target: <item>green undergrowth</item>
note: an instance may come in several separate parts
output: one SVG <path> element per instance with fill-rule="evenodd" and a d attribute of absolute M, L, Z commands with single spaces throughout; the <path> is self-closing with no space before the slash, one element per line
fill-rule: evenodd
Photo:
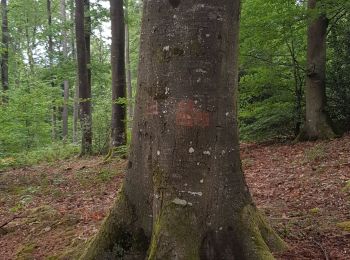
<path fill-rule="evenodd" d="M 28 151 L 24 151 L 20 153 L 13 154 L 6 156 L 0 157 L 0 170 L 1 170 L 13 167 L 26 166 L 37 164 L 43 162 L 53 162 L 62 159 L 67 159 L 79 153 L 79 148 L 77 145 L 56 143 L 49 146 L 40 149 Z"/>
<path fill-rule="evenodd" d="M 346 221 L 344 222 L 338 223 L 337 226 L 345 231 L 346 231 L 350 232 L 350 221 Z"/>
<path fill-rule="evenodd" d="M 305 151 L 305 161 L 308 162 L 312 162 L 319 161 L 326 158 L 327 154 L 327 149 L 326 145 L 321 143 L 322 144 L 317 144 L 314 146 Z"/>

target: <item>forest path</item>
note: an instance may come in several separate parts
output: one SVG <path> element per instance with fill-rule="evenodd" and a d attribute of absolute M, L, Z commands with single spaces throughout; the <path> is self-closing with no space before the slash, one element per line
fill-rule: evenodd
<path fill-rule="evenodd" d="M 257 205 L 265 213 L 276 230 L 289 244 L 290 250 L 277 258 L 282 259 L 327 259 L 350 259 L 350 135 L 333 141 L 312 143 L 262 145 L 252 144 L 241 144 L 242 159 L 248 183 Z M 69 256 L 73 249 L 83 245 L 86 240 L 97 231 L 113 200 L 123 178 L 126 161 L 118 160 L 105 164 L 100 156 L 84 159 L 74 159 L 47 164 L 10 170 L 0 173 L 0 226 L 6 224 L 0 231 L 0 260 L 25 259 L 61 259 L 63 255 Z"/>

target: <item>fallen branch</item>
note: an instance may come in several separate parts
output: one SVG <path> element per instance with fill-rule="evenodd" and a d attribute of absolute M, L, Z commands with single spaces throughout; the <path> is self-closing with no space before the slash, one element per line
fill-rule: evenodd
<path fill-rule="evenodd" d="M 20 215 L 16 215 L 6 221 L 4 223 L 0 224 L 0 229 L 4 229 L 5 226 L 9 224 L 16 219 L 22 218 L 25 217 Z"/>
<path fill-rule="evenodd" d="M 322 250 L 325 260 L 329 260 L 329 257 L 326 250 L 325 249 L 322 245 L 322 244 L 318 242 L 315 240 L 312 241 Z"/>

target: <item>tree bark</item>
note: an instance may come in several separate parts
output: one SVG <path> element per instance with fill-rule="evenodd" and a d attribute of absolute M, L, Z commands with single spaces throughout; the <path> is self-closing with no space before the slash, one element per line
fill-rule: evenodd
<path fill-rule="evenodd" d="M 77 76 L 76 81 L 76 83 L 74 95 L 74 99 L 73 116 L 73 143 L 75 143 L 75 145 L 78 141 L 78 130 L 79 112 L 79 80 Z"/>
<path fill-rule="evenodd" d="M 64 100 L 62 114 L 62 132 L 63 140 L 66 141 L 68 136 L 68 112 L 69 92 L 69 82 L 66 78 L 63 83 Z M 66 2 L 65 0 L 61 0 L 61 15 L 63 26 L 62 34 L 63 38 L 63 47 L 62 45 L 63 53 L 63 57 L 65 62 L 67 61 L 68 57 L 68 37 L 66 27 L 67 18 L 66 13 Z"/>
<path fill-rule="evenodd" d="M 48 54 L 49 60 L 51 87 L 54 87 L 54 83 L 52 77 L 53 59 L 53 46 L 52 25 L 52 15 L 51 4 L 51 0 L 47 0 L 47 8 L 48 28 L 48 32 L 49 30 L 48 37 Z M 57 112 L 57 108 L 55 104 L 55 96 L 52 102 L 52 112 L 51 116 L 52 126 L 52 139 L 55 140 L 57 139 L 57 118 L 56 114 Z"/>
<path fill-rule="evenodd" d="M 79 77 L 77 73 L 75 83 L 74 99 L 73 114 L 73 129 L 72 136 L 73 136 L 72 140 L 75 145 L 78 141 L 78 131 L 79 111 Z M 74 27 L 74 23 L 72 23 L 72 26 L 71 31 L 72 29 L 71 38 L 71 43 L 72 57 L 77 61 L 76 51 L 75 40 Z M 70 1 L 70 17 L 71 21 L 74 21 L 74 0 Z"/>
<path fill-rule="evenodd" d="M 7 16 L 8 11 L 7 0 L 1 0 L 2 23 L 2 40 L 1 71 L 1 76 L 3 92 L 3 102 L 6 104 L 8 101 L 7 92 L 9 89 L 9 85 L 8 66 L 8 61 L 9 55 L 8 51 L 9 47 L 9 42 L 8 21 L 8 14 Z"/>
<path fill-rule="evenodd" d="M 85 35 L 86 55 L 87 59 L 88 79 L 89 88 L 91 89 L 91 24 L 90 5 L 90 0 L 84 0 L 84 20 L 85 30 L 84 28 Z"/>
<path fill-rule="evenodd" d="M 128 0 L 126 0 L 125 3 L 125 53 L 126 73 L 127 94 L 128 104 L 128 116 L 130 121 L 133 117 L 133 103 L 132 82 L 131 70 L 130 51 L 129 26 L 128 5 Z"/>
<path fill-rule="evenodd" d="M 78 72 L 79 80 L 79 107 L 80 113 L 79 113 L 81 125 L 82 136 L 81 151 L 81 155 L 87 155 L 92 153 L 92 128 L 91 105 L 91 87 L 89 83 L 88 62 L 87 52 L 86 45 L 86 38 L 84 17 L 84 0 L 75 0 L 76 5 L 75 20 L 76 39 L 77 53 Z"/>
<path fill-rule="evenodd" d="M 120 98 L 125 98 L 126 79 L 125 70 L 125 36 L 123 4 L 123 0 L 110 0 L 111 29 L 112 34 L 111 51 L 112 80 L 112 107 L 111 130 L 111 148 L 115 148 L 126 144 L 126 134 L 125 121 L 126 117 L 125 104 L 118 103 Z"/>
<path fill-rule="evenodd" d="M 326 105 L 326 48 L 327 30 L 329 22 L 325 14 L 320 13 L 317 18 L 312 20 L 308 26 L 307 39 L 307 66 L 308 64 L 306 79 L 306 118 L 304 128 L 300 133 L 299 140 L 307 140 L 328 139 L 334 137 L 335 135 L 332 128 L 329 116 L 325 109 Z M 308 0 L 308 9 L 311 11 L 317 9 L 317 4 L 321 1 L 315 0 Z"/>
<path fill-rule="evenodd" d="M 284 243 L 268 225 L 258 211 L 251 198 L 241 167 L 238 138 L 237 107 L 236 103 L 238 83 L 238 43 L 240 0 L 213 0 L 164 1 L 150 0 L 144 2 L 144 9 L 141 38 L 140 64 L 132 140 L 132 148 L 125 183 L 111 212 L 97 236 L 80 259 L 175 259 L 230 260 L 234 259 L 247 260 L 274 259 L 269 250 L 280 250 L 285 247 Z"/>

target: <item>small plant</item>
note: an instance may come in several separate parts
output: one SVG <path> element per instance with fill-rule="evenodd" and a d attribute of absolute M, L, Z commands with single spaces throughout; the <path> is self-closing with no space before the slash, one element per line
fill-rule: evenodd
<path fill-rule="evenodd" d="M 348 180 L 347 182 L 346 180 L 345 186 L 342 190 L 343 192 L 347 192 L 350 191 L 350 180 Z"/>
<path fill-rule="evenodd" d="M 114 173 L 108 170 L 104 169 L 105 170 L 101 170 L 98 174 L 98 179 L 102 181 L 103 182 L 107 182 L 111 180 L 113 178 L 114 174 Z"/>
<path fill-rule="evenodd" d="M 250 158 L 247 158 L 242 160 L 242 164 L 243 168 L 250 167 L 254 165 L 254 160 Z"/>
<path fill-rule="evenodd" d="M 22 246 L 18 251 L 16 255 L 18 257 L 15 259 L 21 260 L 30 259 L 34 259 L 33 256 L 32 256 L 35 250 L 38 246 L 34 243 L 30 243 Z"/>
<path fill-rule="evenodd" d="M 115 149 L 115 154 L 122 158 L 127 156 L 127 155 L 129 151 L 129 145 L 122 145 L 124 146 L 120 146 L 116 148 Z"/>
<path fill-rule="evenodd" d="M 307 163 L 308 162 L 312 162 L 321 160 L 325 158 L 326 156 L 326 148 L 324 144 L 318 144 L 313 147 L 305 151 L 305 155 Z"/>
<path fill-rule="evenodd" d="M 350 231 L 350 221 L 346 221 L 344 222 L 338 223 L 337 226 L 342 229 L 346 231 Z"/>
<path fill-rule="evenodd" d="M 79 147 L 75 145 L 70 144 L 70 145 L 66 144 L 66 145 L 59 143 L 55 143 L 51 145 L 40 149 L 35 150 L 27 151 L 20 153 L 15 154 L 11 157 L 0 158 L 0 169 L 5 169 L 11 167 L 16 167 L 20 166 L 33 165 L 42 162 L 51 162 L 56 161 L 60 159 L 66 159 L 75 155 L 79 153 Z"/>
<path fill-rule="evenodd" d="M 309 212 L 314 215 L 318 215 L 320 212 L 321 211 L 320 208 L 312 208 L 314 209 L 310 209 Z"/>

